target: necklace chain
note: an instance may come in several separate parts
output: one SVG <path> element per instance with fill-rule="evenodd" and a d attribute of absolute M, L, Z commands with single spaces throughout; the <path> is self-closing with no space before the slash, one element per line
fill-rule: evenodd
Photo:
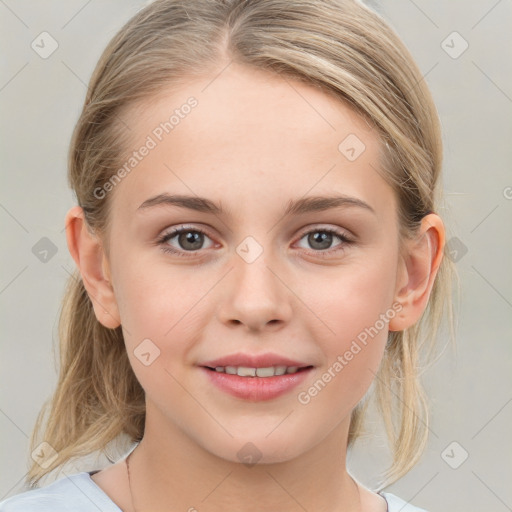
<path fill-rule="evenodd" d="M 131 484 L 130 472 L 129 465 L 129 459 L 133 452 L 132 450 L 126 459 L 126 462 L 128 477 L 129 488 L 132 506 L 133 512 L 136 512 L 133 496 Z"/>
<path fill-rule="evenodd" d="M 133 451 L 126 457 L 126 462 L 128 477 L 129 488 L 132 506 L 133 512 L 136 512 L 133 496 L 131 482 L 129 463 L 130 456 L 132 455 Z M 356 486 L 358 492 L 359 510 L 361 510 L 361 500 L 360 491 L 359 487 L 352 477 L 351 479 L 354 483 Z"/>

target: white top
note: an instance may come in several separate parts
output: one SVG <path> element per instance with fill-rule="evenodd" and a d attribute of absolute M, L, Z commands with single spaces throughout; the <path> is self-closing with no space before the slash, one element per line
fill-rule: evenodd
<path fill-rule="evenodd" d="M 123 512 L 93 480 L 90 476 L 98 471 L 78 473 L 64 477 L 44 487 L 23 492 L 0 502 L 0 512 L 63 512 L 67 511 L 74 512 Z M 393 494 L 381 492 L 380 495 L 384 497 L 388 505 L 388 512 L 426 512 L 425 510 L 413 506 Z"/>

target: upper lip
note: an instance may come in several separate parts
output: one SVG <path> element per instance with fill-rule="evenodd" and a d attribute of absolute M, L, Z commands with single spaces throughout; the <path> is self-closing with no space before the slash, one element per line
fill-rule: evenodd
<path fill-rule="evenodd" d="M 277 354 L 267 353 L 256 355 L 236 353 L 202 363 L 198 366 L 211 367 L 209 368 L 232 366 L 236 367 L 263 368 L 274 366 L 298 367 L 300 368 L 310 366 L 309 364 L 288 358 Z"/>

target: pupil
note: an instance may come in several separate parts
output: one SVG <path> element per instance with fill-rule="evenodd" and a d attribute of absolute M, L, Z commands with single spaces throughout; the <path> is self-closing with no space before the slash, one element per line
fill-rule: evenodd
<path fill-rule="evenodd" d="M 197 232 L 187 232 L 181 234 L 179 238 L 180 245 L 186 249 L 187 247 L 187 243 L 191 243 L 192 247 L 188 247 L 191 250 L 200 248 L 202 242 L 201 238 L 202 234 Z"/>
<path fill-rule="evenodd" d="M 309 241 L 314 248 L 316 244 L 320 244 L 320 247 L 317 246 L 316 248 L 321 249 L 327 249 L 330 247 L 332 239 L 332 234 L 325 232 L 316 232 L 312 234 L 311 233 Z"/>

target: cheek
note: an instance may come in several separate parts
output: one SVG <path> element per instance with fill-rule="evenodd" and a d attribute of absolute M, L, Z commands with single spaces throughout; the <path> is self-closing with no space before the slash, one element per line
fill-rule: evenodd
<path fill-rule="evenodd" d="M 356 337 L 367 328 L 373 327 L 383 314 L 391 308 L 394 291 L 394 278 L 396 271 L 392 258 L 388 257 L 387 261 L 383 258 L 374 258 L 373 262 L 367 261 L 349 265 L 344 265 L 322 275 L 318 272 L 314 279 L 310 277 L 304 279 L 299 293 L 305 304 L 314 312 L 323 328 L 317 331 L 319 339 L 332 340 L 328 343 L 333 349 L 326 351 L 330 353 L 337 348 L 342 349 L 345 343 Z M 378 322 L 378 330 L 383 330 L 382 322 Z"/>
<path fill-rule="evenodd" d="M 186 297 L 190 294 L 183 293 L 183 277 L 174 270 L 160 266 L 136 254 L 125 260 L 120 259 L 117 267 L 116 296 L 122 321 L 129 331 L 135 331 L 146 336 L 152 335 L 159 337 L 171 329 L 188 305 Z"/>
<path fill-rule="evenodd" d="M 317 326 L 311 334 L 316 340 L 325 357 L 323 366 L 319 370 L 314 388 L 304 389 L 307 395 L 301 403 L 307 402 L 322 394 L 323 398 L 317 401 L 326 404 L 336 404 L 343 409 L 342 414 L 353 408 L 366 392 L 374 378 L 382 358 L 387 340 L 389 323 L 395 314 L 392 304 L 395 272 L 391 257 L 386 261 L 384 257 L 372 263 L 367 261 L 358 265 L 349 265 L 336 269 L 335 275 L 330 275 L 323 279 L 316 278 L 314 287 L 309 286 L 301 291 L 304 301 L 315 314 L 318 321 L 309 324 Z"/>
<path fill-rule="evenodd" d="M 182 362 L 187 359 L 186 355 L 197 333 L 201 333 L 202 323 L 209 316 L 204 313 L 204 309 L 208 303 L 207 297 L 217 276 L 201 279 L 190 275 L 182 269 L 147 261 L 142 258 L 133 257 L 128 260 L 120 261 L 117 268 L 119 279 L 116 283 L 116 299 L 118 303 L 127 349 L 134 351 L 143 340 L 150 339 L 160 350 L 160 362 L 171 368 L 181 359 Z"/>
<path fill-rule="evenodd" d="M 197 304 L 200 297 L 206 293 L 211 286 L 206 283 L 196 283 L 201 289 L 196 288 L 194 293 L 183 293 L 191 283 L 184 280 L 183 273 L 161 265 L 150 264 L 141 258 L 134 257 L 118 263 L 117 269 L 119 278 L 116 288 L 116 298 L 118 302 L 126 348 L 132 367 L 139 382 L 153 402 L 168 403 L 179 403 L 184 392 L 179 383 L 182 379 L 180 373 L 187 358 L 194 335 L 191 329 L 191 324 L 197 325 L 197 316 L 201 310 L 201 303 Z"/>

